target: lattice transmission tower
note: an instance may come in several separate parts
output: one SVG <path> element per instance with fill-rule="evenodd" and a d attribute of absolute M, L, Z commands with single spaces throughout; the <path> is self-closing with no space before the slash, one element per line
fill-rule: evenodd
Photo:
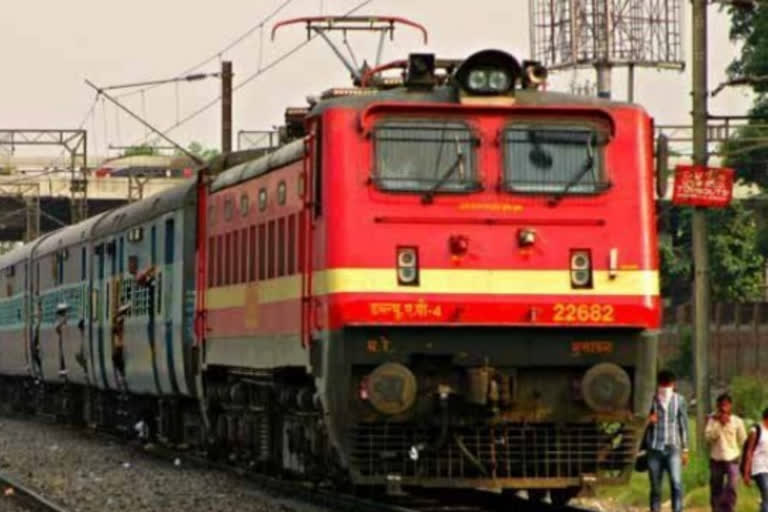
<path fill-rule="evenodd" d="M 600 97 L 611 97 L 611 69 L 617 66 L 626 66 L 629 70 L 628 96 L 633 100 L 634 78 L 634 68 L 638 66 L 680 70 L 684 69 L 684 50 L 682 40 L 683 0 L 529 0 L 531 48 L 535 59 L 540 61 L 552 70 L 594 67 L 597 71 L 597 90 Z"/>

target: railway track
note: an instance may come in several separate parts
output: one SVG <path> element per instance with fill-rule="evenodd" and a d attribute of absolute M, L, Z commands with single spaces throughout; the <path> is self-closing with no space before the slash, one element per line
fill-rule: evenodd
<path fill-rule="evenodd" d="M 3 493 L 6 499 L 11 499 L 24 510 L 39 512 L 70 512 L 66 508 L 50 500 L 37 491 L 21 482 L 21 480 L 16 477 L 0 471 L 0 484 L 3 488 Z"/>
<path fill-rule="evenodd" d="M 430 495 L 416 495 L 390 496 L 383 494 L 356 495 L 326 486 L 318 485 L 304 481 L 273 476 L 227 462 L 214 461 L 199 452 L 180 450 L 161 445 L 147 446 L 135 440 L 128 441 L 122 436 L 110 431 L 86 429 L 58 424 L 50 418 L 37 416 L 35 421 L 52 426 L 78 431 L 87 438 L 117 443 L 131 448 L 144 456 L 155 458 L 172 465 L 181 464 L 205 470 L 215 470 L 235 476 L 254 487 L 256 491 L 271 496 L 281 503 L 283 509 L 292 512 L 304 511 L 308 505 L 319 511 L 348 512 L 548 512 L 591 512 L 587 510 L 571 507 L 555 507 L 547 503 L 533 502 L 509 494 L 501 495 L 485 492 L 463 492 L 442 493 L 438 496 Z M 26 510 L 49 512 L 68 512 L 68 510 L 46 498 L 38 492 L 24 485 L 16 476 L 0 473 L 0 485 L 5 489 L 12 489 L 12 498 Z"/>
<path fill-rule="evenodd" d="M 296 480 L 273 477 L 224 463 L 217 463 L 201 455 L 187 452 L 180 452 L 164 447 L 157 447 L 148 451 L 139 445 L 134 443 L 135 448 L 146 454 L 161 458 L 172 464 L 178 459 L 201 468 L 213 469 L 235 475 L 253 484 L 260 490 L 277 498 L 286 499 L 298 505 L 307 504 L 330 511 L 337 512 L 593 512 L 589 510 L 575 507 L 559 507 L 546 503 L 529 501 L 510 494 L 501 495 L 487 492 L 469 492 L 441 493 L 440 497 L 421 495 L 388 496 L 383 494 L 364 496 L 354 495 Z M 292 511 L 298 512 L 304 508 L 293 507 L 289 504 L 285 508 Z"/>

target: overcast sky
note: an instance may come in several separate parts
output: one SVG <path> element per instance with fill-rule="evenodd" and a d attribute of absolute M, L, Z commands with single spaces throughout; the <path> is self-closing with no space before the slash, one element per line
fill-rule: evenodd
<path fill-rule="evenodd" d="M 158 79 L 174 76 L 217 52 L 281 4 L 285 0 L 221 0 L 217 2 L 180 0 L 135 0 L 129 2 L 110 0 L 32 0 L 25 2 L 5 2 L 0 17 L 0 45 L 4 72 L 0 84 L 0 128 L 48 128 L 77 127 L 92 103 L 95 94 L 83 84 L 86 77 L 101 85 Z M 445 57 L 459 58 L 481 48 L 498 47 L 524 58 L 529 55 L 528 0 L 478 0 L 474 2 L 455 2 L 447 0 L 374 0 L 359 13 L 401 15 L 426 24 L 430 31 L 430 43 L 425 47 L 416 33 L 406 29 L 397 31 L 394 43 L 386 47 L 385 61 L 402 57 L 411 51 L 429 50 Z M 348 74 L 321 40 L 317 40 L 237 92 L 234 101 L 234 129 L 267 129 L 281 121 L 285 106 L 303 106 L 306 95 L 315 94 L 334 85 L 349 85 Z M 660 123 L 688 123 L 690 107 L 690 67 L 683 73 L 640 69 L 636 74 L 636 101 L 643 104 Z M 124 99 L 127 104 L 164 129 L 218 95 L 218 81 L 210 80 L 191 84 L 165 86 Z M 234 61 L 236 83 L 259 68 L 260 53 L 262 67 L 306 38 L 303 27 L 296 26 L 279 33 L 274 43 L 265 29 L 261 52 L 259 31 L 222 56 Z M 91 153 L 104 154 L 107 144 L 131 144 L 142 138 L 145 130 L 113 108 L 99 105 L 86 122 Z M 728 17 L 713 6 L 710 10 L 710 71 L 711 89 L 724 78 L 724 69 L 738 51 L 728 40 Z M 210 146 L 219 144 L 219 112 L 216 107 L 170 133 L 183 143 L 196 139 Z M 306 15 L 345 13 L 361 0 L 293 0 L 275 19 Z M 744 113 L 752 100 L 745 90 L 729 90 L 710 101 L 712 113 Z M 373 58 L 375 45 L 369 36 L 349 36 L 360 57 Z M 625 98 L 625 70 L 614 70 L 614 97 Z M 553 77 L 551 89 L 567 90 L 574 73 L 560 72 Z M 686 13 L 685 46 L 690 51 L 690 12 Z M 218 57 L 199 71 L 218 71 Z M 593 79 L 594 71 L 584 71 L 578 80 Z M 689 11 L 691 2 L 682 2 Z"/>

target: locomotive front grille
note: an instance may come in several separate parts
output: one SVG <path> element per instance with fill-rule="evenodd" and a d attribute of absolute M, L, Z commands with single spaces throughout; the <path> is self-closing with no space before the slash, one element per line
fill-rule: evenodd
<path fill-rule="evenodd" d="M 452 485 L 462 485 L 457 480 L 497 481 L 507 479 L 535 485 L 537 481 L 548 482 L 553 485 L 570 485 L 587 475 L 593 475 L 603 481 L 619 480 L 627 475 L 634 461 L 639 431 L 632 425 L 613 423 L 534 424 L 504 423 L 506 424 L 451 427 L 443 434 L 440 428 L 409 424 L 359 424 L 353 429 L 350 461 L 360 480 L 372 482 L 394 474 L 406 479 L 416 479 L 425 486 L 430 479 L 436 483 L 450 481 Z"/>

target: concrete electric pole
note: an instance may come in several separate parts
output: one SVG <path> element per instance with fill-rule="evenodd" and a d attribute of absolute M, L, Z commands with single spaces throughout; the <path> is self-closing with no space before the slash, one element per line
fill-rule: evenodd
<path fill-rule="evenodd" d="M 222 135 L 221 152 L 225 154 L 232 152 L 232 80 L 233 76 L 232 69 L 232 61 L 223 61 L 221 72 L 222 98 L 221 104 L 222 108 Z"/>
<path fill-rule="evenodd" d="M 704 432 L 706 417 L 710 405 L 709 390 L 708 354 L 709 350 L 710 296 L 708 249 L 708 230 L 706 208 L 694 207 L 692 221 L 692 227 L 694 271 L 693 322 L 693 335 L 695 388 L 697 403 L 696 410 L 697 426 L 696 431 L 698 448 L 704 448 Z M 693 165 L 707 166 L 708 161 L 707 127 L 708 115 L 707 42 L 707 0 L 692 0 L 692 29 L 693 37 L 692 46 L 693 60 L 692 64 L 693 102 Z"/>

